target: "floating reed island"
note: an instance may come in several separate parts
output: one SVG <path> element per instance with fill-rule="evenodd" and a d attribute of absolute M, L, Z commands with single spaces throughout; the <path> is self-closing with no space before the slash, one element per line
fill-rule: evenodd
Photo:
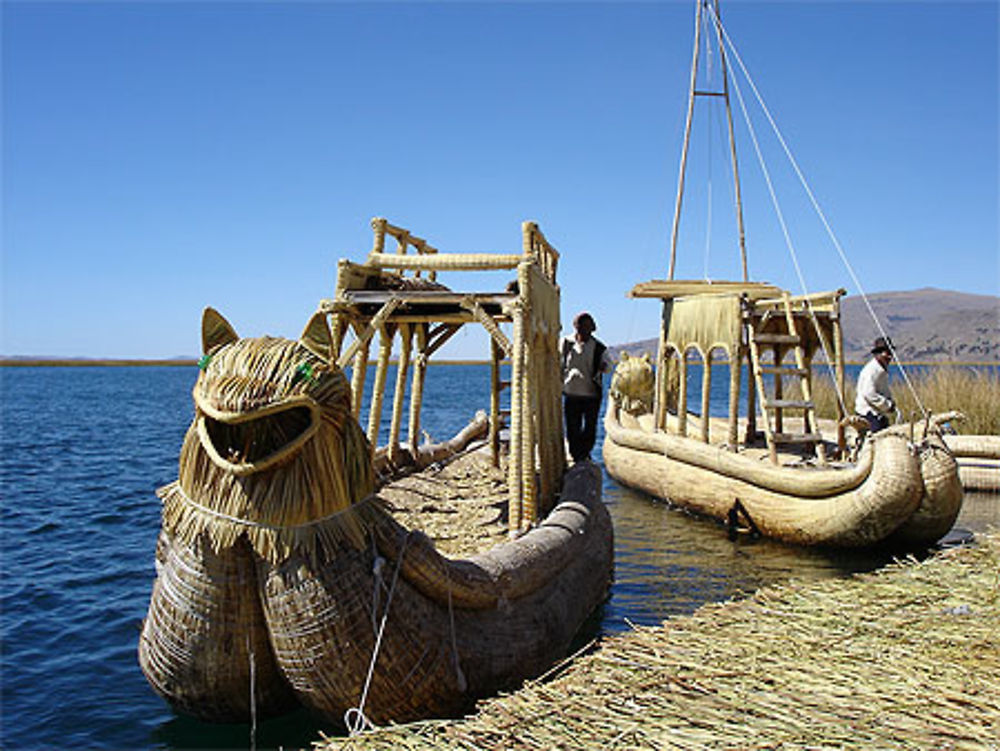
<path fill-rule="evenodd" d="M 376 218 L 374 247 L 364 264 L 340 261 L 334 299 L 324 300 L 297 340 L 272 337 L 240 338 L 230 323 L 211 307 L 203 313 L 201 370 L 194 388 L 195 416 L 181 450 L 178 479 L 159 491 L 164 513 L 156 553 L 157 575 L 139 643 L 139 663 L 151 686 L 177 710 L 209 721 L 250 722 L 301 706 L 353 732 L 374 724 L 462 714 L 476 700 L 538 675 L 566 655 L 575 635 L 610 588 L 613 550 L 611 520 L 602 503 L 600 471 L 592 462 L 567 467 L 560 408 L 558 254 L 533 222 L 523 223 L 521 252 L 509 254 L 441 254 L 417 235 Z M 431 355 L 467 324 L 482 325 L 491 338 L 490 404 L 449 442 L 424 442 L 420 414 Z M 437 281 L 438 271 L 514 271 L 517 280 L 500 291 L 454 292 Z M 378 341 L 376 372 L 366 401 L 365 376 L 373 339 Z M 384 404 L 392 406 L 387 441 L 378 447 Z M 399 347 L 393 387 L 388 377 L 393 346 Z M 509 380 L 501 379 L 503 362 L 509 363 Z"/>
<path fill-rule="evenodd" d="M 911 558 L 870 574 L 814 583 L 793 582 L 761 590 L 748 599 L 704 606 L 693 614 L 607 639 L 595 651 L 566 663 L 558 676 L 530 682 L 515 693 L 481 702 L 477 714 L 459 722 L 429 722 L 386 728 L 349 739 L 325 739 L 316 745 L 324 751 L 391 749 L 499 749 L 545 751 L 552 749 L 745 749 L 749 748 L 996 749 L 1000 740 L 1000 532 L 993 531 L 973 545 L 946 550 L 922 561 Z"/>

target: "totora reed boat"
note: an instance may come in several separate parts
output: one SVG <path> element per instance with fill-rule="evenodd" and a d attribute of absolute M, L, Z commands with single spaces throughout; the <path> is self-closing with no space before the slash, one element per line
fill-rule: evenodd
<path fill-rule="evenodd" d="M 955 456 L 958 463 L 959 476 L 964 488 L 969 491 L 992 493 L 1000 493 L 1000 435 L 945 434 L 944 439 L 948 448 Z"/>
<path fill-rule="evenodd" d="M 382 723 L 461 713 L 476 699 L 538 675 L 566 654 L 576 633 L 609 592 L 613 554 L 611 522 L 600 498 L 600 471 L 591 463 L 566 468 L 559 398 L 557 254 L 533 222 L 523 225 L 523 252 L 514 254 L 439 254 L 423 240 L 376 218 L 374 249 L 364 264 L 340 262 L 335 298 L 323 302 L 297 341 L 269 337 L 242 339 L 218 312 L 204 311 L 201 371 L 194 388 L 195 417 L 181 449 L 178 480 L 159 490 L 164 512 L 156 553 L 157 575 L 139 643 L 139 664 L 153 688 L 179 711 L 212 721 L 248 721 L 303 706 L 352 731 Z M 420 444 L 420 411 L 429 358 L 467 323 L 480 323 L 489 334 L 492 352 L 490 408 L 448 443 Z M 435 281 L 439 270 L 516 270 L 517 283 L 498 293 L 454 293 Z M 493 517 L 493 538 L 481 540 L 487 522 L 423 531 L 419 522 L 444 503 L 446 522 L 472 508 Z M 394 340 L 399 346 L 387 444 L 376 449 Z M 365 432 L 360 424 L 371 341 L 377 334 L 379 346 Z M 447 555 L 431 536 L 464 542 L 464 553 Z M 407 390 L 409 441 L 400 440 Z M 509 386 L 509 410 L 501 408 L 501 392 Z M 397 240 L 397 252 L 385 252 L 386 237 Z M 503 361 L 510 361 L 509 381 L 501 380 Z M 463 475 L 448 470 L 469 461 Z"/>
<path fill-rule="evenodd" d="M 668 279 L 639 283 L 630 293 L 632 297 L 658 299 L 663 304 L 657 358 L 623 356 L 614 376 L 605 419 L 604 465 L 614 479 L 684 508 L 728 522 L 733 531 L 743 529 L 795 544 L 850 547 L 890 544 L 919 547 L 933 543 L 950 530 L 964 498 L 954 458 L 943 441 L 939 426 L 956 415 L 925 416 L 918 424 L 893 426 L 848 446 L 846 428 L 854 426 L 841 396 L 836 420 L 819 420 L 812 396 L 812 365 L 821 358 L 828 365 L 839 394 L 844 394 L 844 366 L 840 312 L 841 291 L 794 295 L 770 284 L 749 281 L 724 40 L 730 41 L 719 20 L 717 0 L 697 0 L 697 19 L 687 121 L 673 226 Z M 677 240 L 694 103 L 700 95 L 725 105 L 743 279 L 739 281 L 674 280 Z M 710 407 L 714 358 L 721 352 L 729 374 L 728 416 L 712 417 Z M 703 42 L 709 46 L 714 38 L 722 81 L 716 91 L 697 86 Z M 689 370 L 700 365 L 700 410 L 689 410 Z M 740 414 L 741 378 L 748 380 L 745 415 Z"/>

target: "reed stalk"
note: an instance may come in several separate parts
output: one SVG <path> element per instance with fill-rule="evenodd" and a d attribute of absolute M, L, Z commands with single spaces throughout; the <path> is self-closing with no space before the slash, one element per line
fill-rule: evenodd
<path fill-rule="evenodd" d="M 935 414 L 958 409 L 967 419 L 952 425 L 959 433 L 973 435 L 1000 435 L 1000 372 L 978 367 L 946 365 L 928 368 L 909 375 L 916 393 L 924 407 Z M 819 372 L 813 381 L 813 397 L 819 417 L 835 418 L 837 414 L 836 394 L 830 376 Z M 891 386 L 893 397 L 902 413 L 907 419 L 916 418 L 920 413 L 916 400 L 897 373 L 891 373 Z M 848 382 L 846 389 L 845 400 L 849 412 L 853 412 L 856 384 Z"/>

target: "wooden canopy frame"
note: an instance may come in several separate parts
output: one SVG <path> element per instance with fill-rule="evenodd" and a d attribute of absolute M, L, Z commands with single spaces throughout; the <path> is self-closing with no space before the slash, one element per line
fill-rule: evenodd
<path fill-rule="evenodd" d="M 386 453 L 390 462 L 399 462 L 404 451 L 417 455 L 424 384 L 431 357 L 466 324 L 480 324 L 490 336 L 491 387 L 489 436 L 494 466 L 500 466 L 500 431 L 508 411 L 501 409 L 501 391 L 510 386 L 508 486 L 508 521 L 512 537 L 529 528 L 554 505 L 566 464 L 561 407 L 559 287 L 555 281 L 559 255 L 534 222 L 523 222 L 521 253 L 442 253 L 422 239 L 380 217 L 373 218 L 374 246 L 364 264 L 340 260 L 334 297 L 320 302 L 320 310 L 330 317 L 337 365 L 352 368 L 352 405 L 354 416 L 360 420 L 372 340 L 378 335 L 379 340 L 373 391 L 367 407 L 367 436 L 374 452 L 378 437 L 394 339 L 399 338 L 398 366 L 392 398 L 392 416 Z M 516 270 L 516 279 L 504 291 L 454 292 L 437 281 L 439 272 Z M 401 441 L 407 375 L 412 366 L 407 443 Z M 511 382 L 501 381 L 501 364 L 506 361 L 511 365 Z M 387 238 L 396 240 L 395 252 L 386 251 Z M 510 339 L 500 327 L 504 324 L 513 326 Z"/>
<path fill-rule="evenodd" d="M 739 444 L 738 425 L 742 365 L 748 368 L 746 445 L 757 441 L 757 408 L 765 424 L 765 437 L 775 460 L 775 443 L 792 436 L 784 432 L 784 409 L 811 411 L 812 364 L 817 352 L 826 352 L 830 358 L 837 391 L 843 395 L 845 376 L 840 304 L 845 289 L 795 296 L 767 283 L 739 282 L 706 282 L 694 280 L 654 280 L 636 285 L 630 292 L 631 297 L 661 299 L 663 306 L 657 360 L 654 411 L 657 429 L 666 430 L 668 409 L 676 410 L 679 434 L 687 435 L 687 354 L 694 348 L 703 358 L 701 416 L 708 417 L 714 349 L 723 349 L 734 367 L 730 367 L 727 443 L 734 451 Z M 784 398 L 784 378 L 800 378 L 803 400 L 790 401 Z M 846 415 L 843 404 L 838 402 L 837 444 L 842 451 L 846 444 L 842 420 Z M 710 442 L 709 419 L 701 419 L 700 441 Z M 678 363 L 676 382 L 668 374 L 672 360 Z M 804 425 L 805 433 L 814 434 L 816 425 Z M 796 358 L 792 365 L 783 363 L 790 353 Z M 816 418 L 807 414 L 806 423 Z"/>

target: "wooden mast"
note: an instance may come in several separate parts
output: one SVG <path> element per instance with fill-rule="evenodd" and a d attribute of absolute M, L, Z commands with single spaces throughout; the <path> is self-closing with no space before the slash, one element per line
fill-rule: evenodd
<path fill-rule="evenodd" d="M 676 265 L 676 251 L 686 172 L 695 101 L 697 96 L 721 97 L 725 103 L 733 178 L 738 237 L 744 283 L 749 280 L 739 174 L 728 82 L 728 70 L 719 12 L 719 0 L 696 0 L 695 36 L 685 130 L 672 230 L 668 279 L 674 280 Z M 700 57 L 702 16 L 704 6 L 708 7 L 715 30 L 722 71 L 722 91 L 697 90 L 698 65 Z"/>

